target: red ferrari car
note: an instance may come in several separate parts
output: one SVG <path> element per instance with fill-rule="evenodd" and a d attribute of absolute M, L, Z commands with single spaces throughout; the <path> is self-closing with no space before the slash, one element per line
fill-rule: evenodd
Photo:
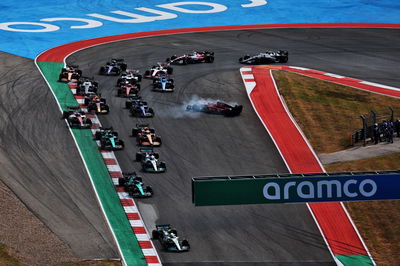
<path fill-rule="evenodd" d="M 240 114 L 244 106 L 240 105 L 230 105 L 226 103 L 219 101 L 215 101 L 217 102 L 211 102 L 203 104 L 198 104 L 188 105 L 186 108 L 187 111 L 198 112 L 202 112 L 212 114 L 217 114 L 227 116 L 236 116 Z"/>

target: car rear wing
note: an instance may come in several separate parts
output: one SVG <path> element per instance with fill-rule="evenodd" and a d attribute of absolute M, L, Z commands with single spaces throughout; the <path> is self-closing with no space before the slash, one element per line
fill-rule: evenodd
<path fill-rule="evenodd" d="M 149 124 L 147 123 L 143 124 L 136 124 L 136 127 L 139 128 L 145 127 L 149 127 Z"/>
<path fill-rule="evenodd" d="M 163 229 L 167 229 L 165 230 L 171 229 L 171 225 L 169 224 L 163 224 L 159 225 L 156 225 L 156 229 L 158 230 Z"/>
<path fill-rule="evenodd" d="M 145 147 L 143 148 L 139 148 L 139 152 L 142 153 L 149 153 L 154 152 L 154 149 L 151 147 Z"/>

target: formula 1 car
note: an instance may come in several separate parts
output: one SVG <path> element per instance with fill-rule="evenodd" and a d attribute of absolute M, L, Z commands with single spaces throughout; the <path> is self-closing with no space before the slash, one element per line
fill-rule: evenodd
<path fill-rule="evenodd" d="M 169 78 L 165 75 L 160 75 L 160 77 L 153 80 L 153 91 L 164 92 L 173 92 L 174 90 L 174 80 Z"/>
<path fill-rule="evenodd" d="M 209 63 L 213 63 L 214 61 L 214 52 L 208 51 L 194 51 L 194 52 L 180 56 L 175 55 L 170 58 L 167 58 L 166 61 L 171 64 L 178 64 L 182 65 L 200 63 L 204 63 L 202 62 Z"/>
<path fill-rule="evenodd" d="M 108 75 L 106 76 L 113 75 L 120 75 L 121 72 L 126 70 L 127 69 L 127 65 L 128 64 L 124 63 L 124 59 L 112 59 L 111 62 L 107 62 L 106 65 L 100 67 L 99 74 L 100 75 Z"/>
<path fill-rule="evenodd" d="M 72 82 L 78 82 L 78 81 L 82 74 L 82 71 L 77 68 L 80 66 L 74 65 L 67 65 L 64 69 L 63 67 L 59 76 L 59 82 L 67 82 L 65 83 Z"/>
<path fill-rule="evenodd" d="M 118 138 L 118 132 L 114 131 L 112 127 L 109 128 L 100 128 L 100 130 L 95 132 L 95 138 L 96 140 L 100 140 L 100 146 L 102 150 L 122 150 L 124 147 L 124 141 Z"/>
<path fill-rule="evenodd" d="M 239 58 L 239 63 L 246 64 L 260 64 L 281 63 L 286 63 L 288 60 L 288 51 L 278 50 L 279 51 L 274 51 L 268 50 L 270 51 L 263 52 L 256 55 L 250 56 L 251 55 L 246 55 L 243 57 Z"/>
<path fill-rule="evenodd" d="M 170 64 L 166 63 L 158 63 L 158 66 L 154 65 L 150 70 L 146 70 L 144 76 L 146 78 L 157 78 L 161 76 L 162 75 L 167 75 L 165 74 L 171 75 L 173 72 L 173 68 L 168 65 Z"/>
<path fill-rule="evenodd" d="M 177 231 L 170 226 L 172 225 L 166 224 L 162 225 L 156 225 L 156 229 L 152 231 L 152 237 L 154 240 L 158 239 L 161 245 L 168 251 L 181 252 L 188 251 L 190 250 L 190 246 L 188 240 L 185 239 L 181 240 L 177 235 Z"/>
<path fill-rule="evenodd" d="M 88 112 L 96 111 L 94 112 L 97 114 L 108 114 L 109 112 L 109 106 L 110 105 L 106 104 L 106 99 L 104 98 L 102 98 L 98 95 L 92 92 L 86 95 L 84 99 L 84 105 L 88 106 L 87 107 Z"/>
<path fill-rule="evenodd" d="M 152 108 L 148 107 L 147 102 L 143 101 L 142 101 L 136 97 L 131 97 L 130 99 L 126 101 L 125 106 L 126 104 L 126 108 L 128 108 L 132 116 L 137 117 L 141 117 L 146 118 L 155 116 L 154 115 L 154 111 Z"/>
<path fill-rule="evenodd" d="M 211 102 L 203 104 L 199 104 L 189 105 L 186 108 L 187 111 L 198 112 L 202 112 L 212 114 L 217 114 L 227 116 L 236 116 L 240 114 L 244 106 L 240 105 L 235 105 L 233 106 L 226 103 L 219 101 L 215 101 L 217 102 Z"/>
<path fill-rule="evenodd" d="M 92 124 L 92 122 L 90 118 L 86 117 L 86 116 L 85 112 L 78 110 L 70 110 L 68 111 L 64 111 L 63 114 L 62 119 L 67 119 L 68 124 L 71 128 L 82 129 L 87 129 L 91 128 Z"/>
<path fill-rule="evenodd" d="M 140 84 L 137 84 L 133 85 L 129 83 L 126 84 L 122 85 L 120 85 L 117 89 L 117 96 L 120 97 L 137 97 L 140 90 Z"/>
<path fill-rule="evenodd" d="M 156 134 L 154 129 L 149 127 L 149 124 L 136 124 L 136 128 L 132 128 L 132 136 L 136 137 L 138 146 L 147 146 L 158 147 L 162 145 L 161 137 Z"/>
<path fill-rule="evenodd" d="M 142 170 L 146 172 L 154 173 L 158 173 L 165 172 L 166 170 L 166 163 L 162 161 L 159 161 L 159 154 L 154 152 L 152 148 L 141 148 L 140 147 L 139 152 L 136 153 L 136 161 L 140 161 L 142 165 Z"/>
<path fill-rule="evenodd" d="M 143 75 L 139 74 L 139 70 L 134 70 L 130 69 L 125 71 L 124 71 L 118 79 L 117 82 L 117 86 L 120 86 L 120 84 L 129 84 L 127 83 L 134 85 L 138 83 L 142 80 L 142 76 Z"/>
<path fill-rule="evenodd" d="M 77 85 L 76 90 L 76 94 L 79 95 L 84 96 L 90 93 L 97 93 L 98 89 L 98 83 L 92 78 L 85 77 L 81 77 L 78 82 Z"/>
<path fill-rule="evenodd" d="M 151 197 L 153 194 L 153 190 L 151 186 L 146 186 L 143 184 L 142 177 L 139 176 L 134 172 L 130 173 L 123 173 L 123 177 L 118 179 L 119 183 L 119 186 L 123 186 L 128 193 L 133 197 L 136 198 L 140 198 Z"/>

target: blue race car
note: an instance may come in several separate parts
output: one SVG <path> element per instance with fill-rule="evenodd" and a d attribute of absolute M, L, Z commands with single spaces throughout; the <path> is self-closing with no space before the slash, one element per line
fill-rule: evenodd
<path fill-rule="evenodd" d="M 174 90 L 174 80 L 170 78 L 166 77 L 168 76 L 164 74 L 163 73 L 160 77 L 153 80 L 153 91 L 164 92 L 173 92 Z"/>

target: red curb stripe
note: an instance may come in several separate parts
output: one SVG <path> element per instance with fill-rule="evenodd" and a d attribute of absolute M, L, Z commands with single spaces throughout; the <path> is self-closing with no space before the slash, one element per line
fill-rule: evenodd
<path fill-rule="evenodd" d="M 118 165 L 117 161 L 115 160 L 117 159 L 107 158 L 103 158 L 104 161 L 106 165 Z"/>
<path fill-rule="evenodd" d="M 132 227 L 133 230 L 135 234 L 147 234 L 145 228 L 143 227 Z"/>
<path fill-rule="evenodd" d="M 92 124 L 91 130 L 92 129 L 99 129 L 100 127 L 100 125 L 98 124 Z"/>
<path fill-rule="evenodd" d="M 74 99 L 83 99 L 86 97 L 78 95 L 77 95 L 73 96 L 76 98 Z"/>
<path fill-rule="evenodd" d="M 110 176 L 113 178 L 122 178 L 123 176 L 121 172 L 119 171 L 109 171 Z"/>
<path fill-rule="evenodd" d="M 144 256 L 147 263 L 160 263 L 160 262 L 157 256 Z"/>
<path fill-rule="evenodd" d="M 89 113 L 87 114 L 86 115 L 87 118 L 92 118 L 90 119 L 97 117 L 94 115 Z"/>
<path fill-rule="evenodd" d="M 252 79 L 246 79 L 243 81 L 248 82 L 254 82 L 256 80 Z"/>
<path fill-rule="evenodd" d="M 140 217 L 138 213 L 126 213 L 128 220 L 140 220 Z"/>
<path fill-rule="evenodd" d="M 133 203 L 132 199 L 120 199 L 122 206 L 135 206 L 134 201 Z"/>
<path fill-rule="evenodd" d="M 245 75 L 253 74 L 252 73 L 252 71 L 242 71 L 241 73 Z"/>
<path fill-rule="evenodd" d="M 288 115 L 282 103 L 274 85 L 272 75 L 270 69 L 254 67 L 253 71 L 256 81 L 256 86 L 249 95 L 257 112 L 268 129 L 286 162 L 292 172 L 299 173 L 321 172 L 323 171 L 309 146 Z M 340 203 L 313 203 L 309 205 L 327 241 L 330 248 L 335 255 L 368 255 L 358 235 L 346 214 Z"/>
<path fill-rule="evenodd" d="M 254 29 L 263 29 L 286 28 L 400 28 L 400 24 L 392 23 L 296 23 L 290 24 L 270 24 L 248 25 L 217 26 L 211 27 L 200 27 L 152 31 L 108 36 L 86 40 L 70 43 L 55 47 L 44 52 L 37 57 L 36 61 L 41 62 L 64 62 L 64 58 L 78 50 L 92 46 L 122 40 L 146 37 L 150 37 L 164 35 L 199 32 L 218 31 Z"/>
<path fill-rule="evenodd" d="M 153 247 L 151 241 L 138 241 L 139 245 L 141 248 L 142 249 L 152 249 Z"/>

